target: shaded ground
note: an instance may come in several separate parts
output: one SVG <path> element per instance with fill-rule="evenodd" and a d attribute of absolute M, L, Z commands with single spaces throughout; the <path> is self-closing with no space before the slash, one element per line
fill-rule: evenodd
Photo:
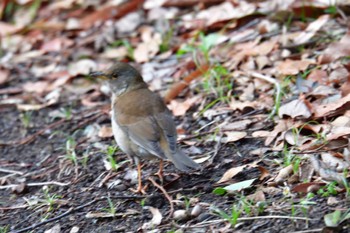
<path fill-rule="evenodd" d="M 123 2 L 108 0 L 85 1 L 73 0 L 51 1 L 17 1 L 7 0 L 0 3 L 0 233 L 17 232 L 269 232 L 348 232 L 349 227 L 350 163 L 350 58 L 349 4 L 341 0 L 337 5 L 327 1 L 264 1 L 184 0 L 174 1 L 132 0 Z M 145 161 L 143 168 L 143 182 L 147 187 L 145 195 L 137 195 L 130 190 L 137 186 L 136 168 L 116 146 L 111 132 L 108 88 L 87 75 L 92 71 L 104 70 L 116 60 L 130 63 L 140 71 L 150 88 L 162 96 L 175 117 L 181 148 L 203 166 L 201 170 L 187 174 L 179 173 L 172 164 L 166 163 L 163 184 L 155 174 L 158 168 L 158 161 Z"/>
<path fill-rule="evenodd" d="M 98 217 L 86 218 L 86 214 L 90 212 L 108 213 L 109 205 L 107 199 L 98 201 L 77 211 L 50 223 L 38 227 L 34 231 L 39 233 L 51 228 L 58 223 L 62 232 L 68 232 L 74 227 L 78 227 L 81 232 L 134 232 L 139 231 L 144 223 L 150 221 L 152 214 L 141 206 L 152 206 L 159 209 L 165 218 L 169 212 L 169 204 L 166 198 L 146 178 L 155 172 L 158 164 L 154 162 L 145 164 L 143 171 L 143 181 L 149 185 L 148 194 L 140 198 L 128 189 L 136 186 L 125 179 L 125 173 L 136 168 L 127 163 L 121 165 L 117 172 L 107 172 L 103 165 L 106 155 L 94 149 L 89 150 L 88 161 L 84 167 L 81 163 L 82 153 L 92 144 L 88 142 L 78 143 L 77 148 L 79 163 L 76 167 L 65 156 L 66 134 L 80 123 L 74 121 L 74 117 L 56 127 L 60 132 L 51 137 L 54 128 L 35 138 L 33 142 L 23 145 L 1 147 L 1 166 L 22 172 L 22 175 L 11 174 L 4 178 L 6 173 L 2 174 L 2 182 L 26 184 L 26 186 L 1 191 L 1 216 L 0 225 L 7 225 L 14 231 L 39 223 L 44 220 L 56 217 L 68 210 L 88 203 L 96 198 L 110 196 L 118 214 L 123 213 L 123 216 L 102 218 Z M 179 206 L 175 205 L 175 209 L 184 209 L 184 197 L 191 200 L 190 209 L 198 202 L 202 207 L 201 215 L 188 220 L 176 221 L 172 219 L 165 221 L 157 228 L 164 232 L 178 229 L 182 229 L 186 232 L 203 232 L 214 231 L 225 228 L 225 232 L 230 231 L 225 222 L 217 223 L 213 220 L 223 220 L 218 214 L 214 214 L 212 208 L 215 207 L 230 213 L 233 203 L 240 199 L 240 195 L 247 195 L 253 193 L 255 189 L 249 189 L 236 196 L 219 196 L 212 193 L 216 181 L 220 179 L 224 172 L 231 167 L 249 163 L 257 159 L 248 152 L 262 146 L 261 142 L 251 139 L 246 139 L 234 144 L 225 144 L 220 147 L 213 164 L 209 165 L 204 164 L 202 171 L 190 174 L 180 174 L 179 178 L 169 175 L 164 183 L 165 190 L 175 199 L 179 199 Z M 310 206 L 295 206 L 294 216 L 291 212 L 291 199 L 285 201 L 281 193 L 271 194 L 267 198 L 268 207 L 255 220 L 243 221 L 236 226 L 235 231 L 262 232 L 289 232 L 308 229 L 319 228 L 323 225 L 323 216 L 327 211 L 325 199 L 319 197 L 312 200 L 318 204 Z M 21 123 L 18 112 L 12 108 L 1 109 L 1 127 L 6 130 L 1 131 L 1 140 L 13 140 L 30 135 L 52 122 L 47 116 L 51 109 L 43 109 L 33 114 L 30 129 L 25 129 Z M 47 185 L 49 196 L 57 195 L 50 210 L 43 189 L 44 185 L 39 183 L 48 181 L 55 181 L 68 184 L 64 186 L 54 185 Z M 250 179 L 256 177 L 259 173 L 258 169 L 250 170 L 236 177 L 232 182 Z M 309 217 L 310 221 L 300 220 L 263 218 L 271 214 L 277 216 Z M 214 142 L 205 144 L 204 151 L 211 152 L 215 146 Z M 272 155 L 266 154 L 264 164 L 271 167 Z M 108 116 L 103 115 L 94 121 L 99 123 L 108 122 Z M 171 164 L 166 164 L 166 173 L 176 172 Z M 186 224 L 191 226 L 208 221 L 207 225 L 187 229 Z M 125 155 L 119 152 L 116 161 L 123 161 L 127 159 Z M 102 142 L 108 144 L 114 144 L 113 139 L 109 139 Z M 84 141 L 84 138 L 77 136 L 77 141 Z M 105 186 L 114 182 L 115 185 L 109 188 Z M 346 209 L 346 201 L 341 203 Z M 35 202 L 28 206 L 30 200 Z M 28 186 L 35 183 L 38 186 Z M 251 211 L 256 211 L 254 205 Z"/>

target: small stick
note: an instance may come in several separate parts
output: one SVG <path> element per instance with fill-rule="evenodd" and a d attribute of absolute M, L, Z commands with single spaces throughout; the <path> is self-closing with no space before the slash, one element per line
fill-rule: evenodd
<path fill-rule="evenodd" d="M 147 179 L 150 180 L 155 187 L 156 187 L 163 192 L 164 196 L 166 197 L 169 202 L 170 206 L 170 211 L 168 217 L 165 219 L 167 220 L 171 218 L 173 214 L 174 210 L 173 200 L 172 199 L 163 187 L 157 183 L 150 177 Z"/>
<path fill-rule="evenodd" d="M 25 174 L 23 172 L 12 170 L 4 168 L 0 168 L 0 172 L 14 174 L 21 175 Z"/>
<path fill-rule="evenodd" d="M 276 114 L 277 110 L 278 111 L 280 99 L 281 97 L 281 87 L 278 81 L 269 76 L 260 74 L 261 73 L 253 72 L 254 71 L 247 73 L 253 77 L 261 79 L 270 83 L 274 84 L 276 90 L 275 99 L 275 105 L 271 113 L 270 112 L 270 117 Z"/>
<path fill-rule="evenodd" d="M 9 233 L 20 233 L 33 230 L 34 229 L 40 226 L 44 225 L 48 223 L 53 222 L 69 215 L 75 212 L 102 200 L 106 199 L 106 197 L 99 197 L 101 198 L 96 198 L 93 200 L 87 203 L 82 205 L 75 208 L 72 207 L 62 214 L 55 217 L 51 218 L 39 223 L 34 224 L 28 227 L 17 230 L 12 231 Z M 146 198 L 143 196 L 113 196 L 110 198 L 121 199 L 139 199 Z"/>
<path fill-rule="evenodd" d="M 63 183 L 55 181 L 51 181 L 49 182 L 45 182 L 33 183 L 29 183 L 25 185 L 29 187 L 38 186 L 53 185 L 62 186 L 66 186 L 71 184 L 69 183 Z M 13 188 L 14 188 L 19 185 L 17 184 L 10 184 L 12 185 L 8 185 L 0 186 L 0 190 L 2 189 Z"/>

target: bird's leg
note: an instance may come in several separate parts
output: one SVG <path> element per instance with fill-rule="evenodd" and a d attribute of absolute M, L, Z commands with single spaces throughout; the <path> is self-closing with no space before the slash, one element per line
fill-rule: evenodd
<path fill-rule="evenodd" d="M 140 162 L 137 163 L 138 179 L 138 186 L 136 190 L 135 189 L 131 189 L 132 192 L 146 194 L 145 190 L 142 186 L 142 178 L 141 169 L 142 167 Z"/>
<path fill-rule="evenodd" d="M 159 169 L 157 173 L 155 173 L 159 178 L 162 184 L 164 179 L 163 178 L 163 160 L 160 160 L 159 165 Z"/>

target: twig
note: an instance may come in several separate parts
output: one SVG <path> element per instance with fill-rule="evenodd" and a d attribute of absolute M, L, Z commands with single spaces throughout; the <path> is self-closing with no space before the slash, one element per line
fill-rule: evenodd
<path fill-rule="evenodd" d="M 252 220 L 269 219 L 282 219 L 299 220 L 310 221 L 314 219 L 312 219 L 304 217 L 283 216 L 278 216 L 273 215 L 269 216 L 264 216 L 246 217 L 238 218 L 237 221 L 248 221 Z M 213 224 L 217 224 L 222 223 L 228 221 L 224 219 L 216 219 L 218 220 L 213 220 L 199 223 L 192 226 L 186 226 L 186 228 L 194 228 L 207 226 Z"/>
<path fill-rule="evenodd" d="M 217 142 L 215 146 L 213 155 L 211 156 L 209 160 L 209 164 L 212 164 L 213 163 L 216 156 L 217 156 L 220 149 L 221 148 L 221 144 L 222 134 L 220 134 L 217 140 Z"/>
<path fill-rule="evenodd" d="M 270 112 L 270 117 L 276 114 L 278 110 L 281 96 L 281 87 L 278 81 L 269 76 L 265 75 L 263 75 L 259 73 L 252 71 L 247 74 L 249 74 L 253 77 L 261 79 L 270 83 L 274 84 L 276 90 L 275 99 L 275 105 L 271 113 Z"/>
<path fill-rule="evenodd" d="M 17 230 L 12 231 L 9 233 L 19 233 L 29 231 L 34 229 L 38 227 L 60 219 L 69 215 L 77 211 L 82 209 L 95 203 L 103 200 L 107 198 L 105 197 L 99 197 L 101 198 L 97 198 L 87 203 L 82 205 L 75 208 L 72 207 L 62 214 L 57 216 L 53 218 L 48 219 L 42 222 L 34 224 L 28 227 Z M 146 198 L 143 196 L 112 196 L 109 198 L 122 199 L 139 199 Z"/>
<path fill-rule="evenodd" d="M 30 187 L 39 186 L 51 185 L 64 186 L 70 185 L 70 183 L 63 183 L 55 181 L 51 181 L 47 182 L 31 183 L 26 184 L 26 186 Z M 20 184 L 12 184 L 10 185 L 0 186 L 0 191 L 1 189 L 14 188 L 16 187 Z"/>
<path fill-rule="evenodd" d="M 171 218 L 173 214 L 174 210 L 173 200 L 172 199 L 163 187 L 154 181 L 153 178 L 149 177 L 148 180 L 150 180 L 154 186 L 161 190 L 169 202 L 170 206 L 170 211 L 168 217 L 165 219 L 167 220 Z"/>
<path fill-rule="evenodd" d="M 0 172 L 14 174 L 21 175 L 25 174 L 23 172 L 12 170 L 4 168 L 0 168 Z"/>

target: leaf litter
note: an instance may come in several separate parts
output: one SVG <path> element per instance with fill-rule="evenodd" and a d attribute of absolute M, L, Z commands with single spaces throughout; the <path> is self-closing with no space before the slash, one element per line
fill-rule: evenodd
<path fill-rule="evenodd" d="M 224 229 L 266 231 L 278 230 L 282 232 L 325 229 L 336 226 L 346 228 L 347 213 L 334 211 L 329 203 L 333 203 L 338 209 L 347 209 L 345 201 L 348 195 L 350 91 L 347 8 L 350 4 L 345 0 L 331 6 L 328 1 L 204 1 L 198 2 L 185 0 L 177 1 L 86 1 L 66 0 L 57 2 L 35 1 L 5 1 L 0 4 L 0 110 L 2 116 L 0 122 L 0 186 L 1 198 L 0 227 L 9 226 L 14 233 L 24 229 L 55 232 L 94 230 L 104 232 L 118 229 L 123 231 L 189 229 L 197 225 L 202 231 Z M 188 175 L 178 174 L 169 163 L 165 166 L 166 176 L 163 182 L 146 180 L 155 171 L 153 163 L 144 163 L 144 176 L 148 189 L 142 200 L 134 198 L 130 190 L 135 184 L 124 174 L 135 174 L 127 156 L 116 149 L 110 123 L 108 89 L 88 76 L 90 72 L 106 68 L 116 60 L 132 63 L 140 70 L 150 87 L 162 96 L 175 116 L 182 145 L 203 167 L 201 171 Z M 123 194 L 125 198 L 115 206 L 119 214 L 108 212 L 106 203 L 91 202 L 94 198 L 108 196 L 110 192 Z M 42 207 L 15 209 L 32 195 L 48 198 L 51 212 Z M 66 210 L 89 203 L 80 215 Z M 298 224 L 291 222 L 293 216 L 312 218 L 312 221 L 296 220 Z M 170 218 L 162 219 L 171 213 L 173 202 L 179 203 Z M 42 190 L 40 186 L 48 186 L 50 194 Z M 60 202 L 61 195 L 71 202 Z M 199 203 L 188 201 L 195 196 Z M 221 216 L 212 209 L 220 209 Z M 59 214 L 66 211 L 70 217 Z M 55 216 L 60 224 L 54 225 Z M 42 218 L 50 220 L 40 224 Z M 233 213 L 230 219 L 227 213 Z M 268 218 L 268 224 L 262 223 Z"/>

